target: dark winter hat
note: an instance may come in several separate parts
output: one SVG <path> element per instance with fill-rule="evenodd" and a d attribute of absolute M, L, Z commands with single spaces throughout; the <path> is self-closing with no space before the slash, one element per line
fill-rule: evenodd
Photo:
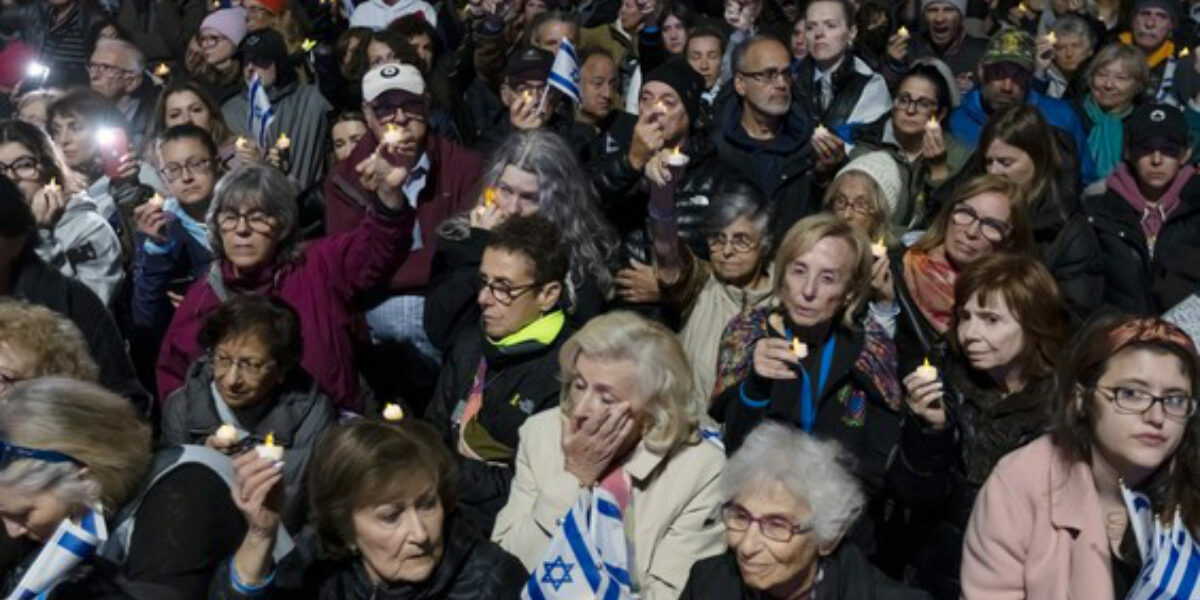
<path fill-rule="evenodd" d="M 251 33 L 244 38 L 239 48 L 243 63 L 248 62 L 261 65 L 272 64 L 279 68 L 283 65 L 289 65 L 290 61 L 286 45 L 282 35 L 272 29 L 266 29 Z"/>
<path fill-rule="evenodd" d="M 516 52 L 510 56 L 504 71 L 504 79 L 512 85 L 530 81 L 545 82 L 550 73 L 554 58 L 553 54 L 543 49 L 532 47 L 527 47 Z"/>
<path fill-rule="evenodd" d="M 1126 149 L 1133 156 L 1141 156 L 1155 150 L 1162 150 L 1169 153 L 1181 153 L 1190 148 L 1185 117 L 1179 109 L 1165 104 L 1146 104 L 1136 108 L 1124 122 L 1124 132 Z"/>
<path fill-rule="evenodd" d="M 1168 14 L 1173 24 L 1179 24 L 1179 3 L 1175 0 L 1138 0 L 1133 5 L 1130 15 L 1136 15 L 1140 10 L 1152 8 L 1157 8 L 1162 10 Z"/>
<path fill-rule="evenodd" d="M 661 82 L 671 87 L 678 94 L 690 120 L 694 121 L 699 115 L 699 109 L 702 93 L 704 89 L 704 80 L 681 56 L 669 60 L 653 70 L 644 77 L 642 85 L 656 81 Z"/>

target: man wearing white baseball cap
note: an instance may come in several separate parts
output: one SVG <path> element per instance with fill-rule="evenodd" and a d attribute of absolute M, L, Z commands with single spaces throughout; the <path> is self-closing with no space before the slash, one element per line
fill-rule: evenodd
<path fill-rule="evenodd" d="M 410 385 L 434 385 L 440 357 L 425 335 L 423 324 L 424 298 L 429 282 L 438 228 L 445 219 L 470 209 L 477 199 L 481 163 L 477 154 L 429 132 L 429 100 L 425 81 L 415 66 L 391 62 L 375 66 L 363 77 L 363 110 L 369 129 L 349 156 L 335 165 L 325 182 L 325 222 L 327 235 L 353 229 L 366 213 L 374 198 L 402 198 L 417 210 L 413 248 L 393 274 L 389 285 L 371 301 L 366 317 L 374 342 L 396 342 L 406 356 L 389 355 L 389 363 L 412 371 L 397 375 Z"/>

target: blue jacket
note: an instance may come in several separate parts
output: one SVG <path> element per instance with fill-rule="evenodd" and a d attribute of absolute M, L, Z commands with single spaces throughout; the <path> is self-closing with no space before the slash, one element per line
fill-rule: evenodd
<path fill-rule="evenodd" d="M 135 327 L 149 329 L 165 329 L 171 320 L 174 310 L 166 294 L 173 280 L 203 278 L 212 260 L 212 255 L 206 237 L 202 236 L 203 224 L 193 220 L 180 209 L 174 197 L 164 204 L 164 211 L 173 214 L 175 218 L 168 222 L 166 231 L 167 243 L 159 245 L 139 232 L 135 238 L 136 256 L 135 260 L 132 305 L 132 319 Z"/>
<path fill-rule="evenodd" d="M 1066 132 L 1075 142 L 1076 156 L 1080 164 L 1081 178 L 1085 185 L 1096 180 L 1095 166 L 1088 150 L 1087 134 L 1079 117 L 1068 102 L 1049 97 L 1031 89 L 1026 96 L 1026 103 L 1037 108 L 1049 124 Z M 960 106 L 953 111 L 950 118 L 950 128 L 955 139 L 967 146 L 973 148 L 977 146 L 988 115 L 981 102 L 981 91 L 977 88 L 964 95 Z"/>

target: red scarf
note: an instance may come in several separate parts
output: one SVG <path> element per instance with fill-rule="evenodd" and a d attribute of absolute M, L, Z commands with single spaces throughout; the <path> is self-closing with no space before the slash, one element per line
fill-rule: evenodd
<path fill-rule="evenodd" d="M 913 298 L 921 312 L 939 334 L 944 333 L 948 330 L 953 312 L 954 300 L 954 289 L 958 274 L 953 265 L 944 259 L 935 259 L 923 251 L 913 248 L 903 255 L 905 282 Z"/>

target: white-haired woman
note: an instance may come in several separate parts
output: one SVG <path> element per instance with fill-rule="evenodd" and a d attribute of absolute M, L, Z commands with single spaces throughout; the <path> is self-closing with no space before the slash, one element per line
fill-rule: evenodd
<path fill-rule="evenodd" d="M 152 454 L 150 426 L 139 418 L 130 402 L 96 385 L 64 378 L 52 377 L 16 383 L 0 405 L 0 515 L 9 537 L 30 539 L 41 547 L 9 580 L 4 597 L 32 597 L 55 586 L 54 598 L 203 598 L 219 562 L 236 548 L 246 528 L 219 468 L 232 472 L 226 459 L 203 447 Z M 73 527 L 76 540 L 69 552 L 54 542 L 57 531 Z M 53 556 L 73 560 L 56 568 L 44 563 Z"/>
<path fill-rule="evenodd" d="M 768 421 L 758 426 L 726 464 L 719 483 L 725 501 L 720 514 L 726 530 L 727 552 L 695 563 L 680 600 L 755 598 L 789 599 L 798 598 L 840 599 L 844 598 L 917 599 L 929 597 L 925 593 L 904 588 L 878 571 L 855 545 L 840 543 L 867 503 L 859 482 L 848 466 L 850 458 L 834 440 L 823 441 L 781 423 Z"/>
<path fill-rule="evenodd" d="M 562 520 L 586 488 L 608 491 L 620 504 L 631 554 L 628 566 L 633 591 L 646 600 L 677 598 L 686 581 L 689 567 L 697 560 L 720 552 L 723 526 L 711 517 L 721 502 L 716 482 L 725 460 L 720 448 L 701 439 L 699 425 L 705 406 L 689 393 L 691 377 L 685 356 L 675 336 L 664 327 L 629 312 L 614 312 L 595 318 L 565 343 L 559 355 L 563 384 L 560 412 L 549 410 L 529 418 L 521 428 L 516 470 L 508 503 L 498 515 L 492 539 L 519 558 L 536 576 Z"/>

